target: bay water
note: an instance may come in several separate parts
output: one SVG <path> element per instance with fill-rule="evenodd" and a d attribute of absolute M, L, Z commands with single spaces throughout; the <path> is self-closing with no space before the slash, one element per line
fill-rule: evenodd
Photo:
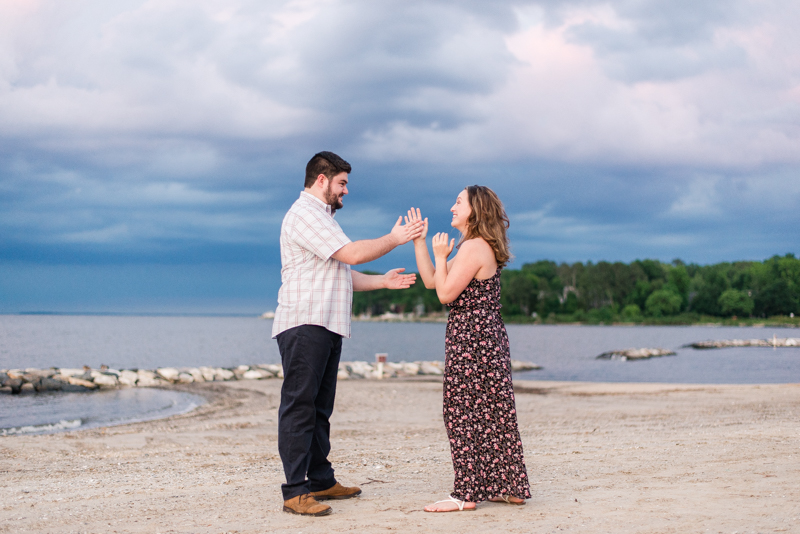
<path fill-rule="evenodd" d="M 566 381 L 696 383 L 719 384 L 800 383 L 800 348 L 738 348 L 700 350 L 684 347 L 694 341 L 783 337 L 800 337 L 798 329 L 739 327 L 687 326 L 672 327 L 642 326 L 507 325 L 513 359 L 539 364 L 542 370 L 519 373 L 514 378 Z M 103 364 L 118 369 L 199 366 L 233 367 L 242 364 L 281 363 L 276 342 L 271 339 L 272 321 L 249 317 L 0 315 L 0 368 L 11 369 L 90 366 L 97 369 Z M 82 394 L 0 394 L 0 434 L 44 432 L 109 425 L 162 417 L 187 411 L 202 403 L 202 398 L 188 393 L 151 389 L 123 389 Z M 444 323 L 403 323 L 353 322 L 352 338 L 344 340 L 342 359 L 373 361 L 375 353 L 387 353 L 390 361 L 444 360 Z M 677 355 L 640 361 L 599 360 L 595 357 L 606 351 L 645 347 L 672 349 Z"/>

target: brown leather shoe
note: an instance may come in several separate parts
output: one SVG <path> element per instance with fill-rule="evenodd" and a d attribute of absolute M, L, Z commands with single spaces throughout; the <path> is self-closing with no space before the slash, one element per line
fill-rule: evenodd
<path fill-rule="evenodd" d="M 311 494 L 300 495 L 288 500 L 284 501 L 283 511 L 299 515 L 322 516 L 330 514 L 332 510 L 330 506 L 320 503 Z"/>
<path fill-rule="evenodd" d="M 324 491 L 312 492 L 310 495 L 318 501 L 332 499 L 346 499 L 355 497 L 361 494 L 361 489 L 357 487 L 346 487 L 337 482 L 334 486 Z"/>

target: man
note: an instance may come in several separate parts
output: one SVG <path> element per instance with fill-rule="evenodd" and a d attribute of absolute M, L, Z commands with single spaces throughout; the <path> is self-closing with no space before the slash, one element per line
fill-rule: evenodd
<path fill-rule="evenodd" d="M 394 269 L 383 275 L 367 275 L 351 270 L 350 266 L 372 261 L 419 236 L 422 231 L 422 223 L 401 225 L 401 216 L 388 235 L 372 240 L 350 241 L 333 218 L 334 213 L 342 207 L 352 166 L 332 152 L 320 152 L 309 161 L 306 168 L 305 188 L 284 218 L 281 229 L 282 280 L 272 334 L 278 341 L 284 373 L 279 414 L 279 450 L 287 482 L 282 485 L 284 511 L 297 514 L 319 516 L 331 513 L 331 508 L 320 500 L 352 498 L 362 493 L 359 488 L 342 486 L 334 477 L 334 471 L 327 457 L 330 450 L 330 419 L 333 409 L 342 337 L 350 337 L 350 322 L 353 292 L 383 288 L 398 289 L 410 287 L 416 276 L 401 274 L 404 269 Z"/>

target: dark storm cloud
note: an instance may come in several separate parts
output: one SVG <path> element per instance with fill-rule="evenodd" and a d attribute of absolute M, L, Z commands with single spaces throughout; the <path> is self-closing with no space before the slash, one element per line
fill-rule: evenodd
<path fill-rule="evenodd" d="M 246 0 L 33 2 L 17 0 L 0 6 L 0 263 L 7 280 L 39 281 L 56 293 L 68 295 L 43 277 L 62 277 L 86 289 L 95 280 L 115 296 L 111 273 L 129 264 L 128 285 L 145 295 L 150 271 L 155 287 L 168 287 L 184 268 L 189 283 L 172 285 L 218 297 L 227 266 L 261 288 L 258 299 L 276 287 L 279 262 L 277 240 L 281 218 L 301 189 L 305 161 L 318 150 L 337 151 L 354 165 L 351 192 L 337 218 L 352 238 L 374 237 L 388 231 L 409 206 L 421 207 L 436 231 L 449 230 L 449 207 L 463 186 L 479 182 L 497 190 L 512 217 L 511 235 L 518 261 L 658 258 L 709 261 L 764 257 L 797 249 L 800 153 L 800 98 L 797 26 L 800 16 L 790 1 L 746 2 L 589 1 L 561 2 Z M 368 268 L 414 267 L 411 251 L 399 250 Z M 3 310 L 20 306 L 26 292 L 2 282 Z M 243 281 L 234 298 L 248 299 Z"/>

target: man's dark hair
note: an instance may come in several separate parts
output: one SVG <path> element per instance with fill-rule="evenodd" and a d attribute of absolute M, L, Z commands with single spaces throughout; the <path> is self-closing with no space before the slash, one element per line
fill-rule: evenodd
<path fill-rule="evenodd" d="M 350 164 L 334 153 L 327 151 L 322 151 L 313 156 L 306 166 L 305 183 L 306 188 L 312 187 L 320 173 L 324 175 L 329 181 L 335 176 L 343 172 L 349 174 L 352 168 Z"/>

